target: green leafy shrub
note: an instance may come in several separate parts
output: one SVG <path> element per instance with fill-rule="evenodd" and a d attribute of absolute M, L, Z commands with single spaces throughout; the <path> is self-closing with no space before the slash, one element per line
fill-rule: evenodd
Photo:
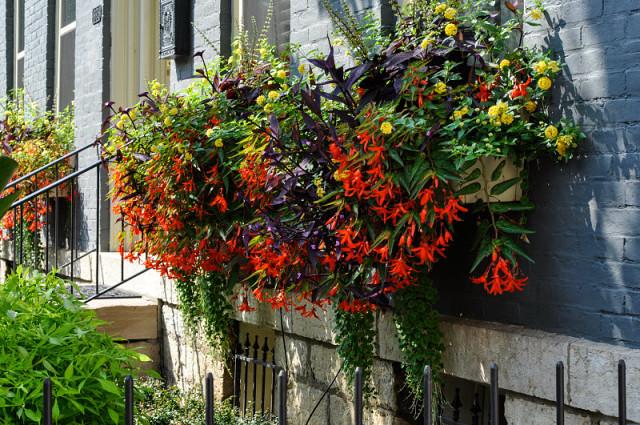
<path fill-rule="evenodd" d="M 54 423 L 67 425 L 80 424 L 96 425 L 122 423 L 124 409 L 123 380 L 129 374 L 137 375 L 140 361 L 148 361 L 147 357 L 126 349 L 109 336 L 96 330 L 103 323 L 97 320 L 94 313 L 83 308 L 82 303 L 67 291 L 64 281 L 52 275 L 32 274 L 20 267 L 15 274 L 10 275 L 0 287 L 0 385 L 0 422 L 4 424 L 25 424 L 40 423 L 42 416 L 42 390 L 44 378 L 49 377 L 52 381 L 54 397 L 53 411 Z"/>
<path fill-rule="evenodd" d="M 142 382 L 140 388 L 145 397 L 138 405 L 138 411 L 143 418 L 142 422 L 152 425 L 205 425 L 205 405 L 202 393 L 195 389 L 185 392 L 176 387 L 165 387 L 161 381 L 151 379 Z M 216 405 L 214 410 L 215 414 L 215 424 L 220 425 L 271 425 L 276 423 L 266 418 L 241 418 L 238 413 L 228 401 Z"/>

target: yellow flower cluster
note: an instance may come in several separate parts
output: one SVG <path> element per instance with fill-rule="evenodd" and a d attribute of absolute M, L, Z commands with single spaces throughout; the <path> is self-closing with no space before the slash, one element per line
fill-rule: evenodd
<path fill-rule="evenodd" d="M 457 15 L 457 11 L 455 8 L 449 7 L 444 11 L 444 17 L 448 20 L 453 20 L 455 19 Z"/>
<path fill-rule="evenodd" d="M 275 75 L 277 77 L 275 78 L 281 79 L 281 80 L 286 78 L 287 76 L 287 72 L 283 70 L 278 70 Z"/>
<path fill-rule="evenodd" d="M 537 9 L 534 9 L 530 10 L 529 16 L 534 20 L 541 20 L 543 17 L 543 12 L 539 9 L 535 8 Z"/>
<path fill-rule="evenodd" d="M 224 143 L 222 139 L 221 138 L 217 138 L 214 143 L 215 147 L 220 148 L 222 148 L 224 145 Z"/>
<path fill-rule="evenodd" d="M 453 117 L 455 120 L 459 120 L 469 113 L 469 108 L 466 106 L 463 107 L 453 112 Z"/>
<path fill-rule="evenodd" d="M 513 114 L 508 111 L 508 106 L 505 102 L 499 101 L 497 104 L 490 107 L 487 112 L 491 120 L 492 124 L 496 126 L 500 126 L 503 124 L 508 125 L 512 124 L 515 118 Z"/>
<path fill-rule="evenodd" d="M 499 68 L 502 69 L 509 67 L 511 64 L 511 62 L 507 59 L 503 59 L 499 64 Z"/>
<path fill-rule="evenodd" d="M 316 188 L 316 195 L 321 198 L 326 194 L 326 193 L 322 185 L 322 179 L 319 177 L 318 177 L 313 180 L 313 183 Z"/>
<path fill-rule="evenodd" d="M 539 79 L 537 84 L 540 89 L 545 91 L 549 90 L 552 86 L 552 80 L 545 76 Z"/>
<path fill-rule="evenodd" d="M 447 85 L 444 82 L 440 81 L 435 84 L 434 89 L 436 93 L 441 95 L 446 93 L 448 88 L 447 89 Z"/>
<path fill-rule="evenodd" d="M 561 157 L 565 157 L 569 148 L 575 147 L 574 137 L 570 135 L 564 135 L 558 137 L 556 141 L 556 150 Z"/>
<path fill-rule="evenodd" d="M 550 71 L 554 73 L 556 73 L 560 71 L 560 69 L 559 65 L 557 61 L 549 61 L 541 60 L 533 65 L 534 70 L 538 73 L 540 74 L 544 74 L 545 72 Z"/>
<path fill-rule="evenodd" d="M 428 37 L 424 39 L 421 44 L 420 47 L 425 50 L 434 42 L 431 38 Z"/>
<path fill-rule="evenodd" d="M 458 33 L 458 29 L 457 25 L 453 24 L 454 23 L 450 23 L 446 25 L 444 31 L 447 36 L 454 36 Z"/>
<path fill-rule="evenodd" d="M 526 102 L 524 106 L 526 110 L 530 113 L 532 113 L 536 111 L 537 107 L 537 103 L 534 101 L 533 101 L 530 100 Z"/>
<path fill-rule="evenodd" d="M 443 14 L 447 8 L 448 7 L 446 3 L 439 3 L 435 8 L 435 13 L 438 14 Z"/>
<path fill-rule="evenodd" d="M 554 140 L 558 135 L 558 130 L 555 126 L 551 125 L 549 125 L 545 130 L 545 137 L 547 137 L 547 139 Z"/>
<path fill-rule="evenodd" d="M 386 121 L 381 124 L 380 131 L 385 135 L 390 135 L 393 131 L 393 126 L 390 122 Z"/>

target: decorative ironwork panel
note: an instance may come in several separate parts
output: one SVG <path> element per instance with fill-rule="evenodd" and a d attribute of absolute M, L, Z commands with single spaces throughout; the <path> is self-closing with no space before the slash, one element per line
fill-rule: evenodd
<path fill-rule="evenodd" d="M 190 55 L 191 33 L 191 4 L 190 0 L 162 0 L 160 7 L 160 50 L 159 54 L 161 59 L 169 59 Z"/>

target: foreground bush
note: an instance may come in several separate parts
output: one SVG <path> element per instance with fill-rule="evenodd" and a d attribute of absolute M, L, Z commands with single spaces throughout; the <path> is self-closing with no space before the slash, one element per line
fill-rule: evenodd
<path fill-rule="evenodd" d="M 146 357 L 124 348 L 109 336 L 96 330 L 103 323 L 96 319 L 95 314 L 82 308 L 82 303 L 67 291 L 64 281 L 52 275 L 31 274 L 19 268 L 16 273 L 8 277 L 0 287 L 0 381 L 0 416 L 2 424 L 25 424 L 40 423 L 42 416 L 42 392 L 43 382 L 46 377 L 51 378 L 54 395 L 53 415 L 55 423 L 68 425 L 75 424 L 89 424 L 93 425 L 122 423 L 124 409 L 122 383 L 126 375 L 136 371 L 139 360 L 146 361 Z"/>
<path fill-rule="evenodd" d="M 194 390 L 185 392 L 175 387 L 165 388 L 159 380 L 148 380 L 139 385 L 144 395 L 144 399 L 138 406 L 138 411 L 150 425 L 205 425 L 205 408 L 204 399 L 200 391 Z M 215 406 L 215 424 L 220 425 L 270 425 L 276 423 L 266 419 L 257 418 L 251 419 L 242 419 L 228 402 Z"/>

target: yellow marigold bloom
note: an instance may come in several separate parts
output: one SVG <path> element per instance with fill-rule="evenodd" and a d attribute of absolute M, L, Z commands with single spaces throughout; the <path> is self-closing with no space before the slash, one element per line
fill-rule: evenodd
<path fill-rule="evenodd" d="M 193 157 L 191 153 L 192 152 L 186 152 L 184 155 L 185 160 L 190 161 L 194 158 Z"/>
<path fill-rule="evenodd" d="M 544 61 L 540 61 L 535 64 L 534 65 L 534 70 L 539 73 L 541 74 L 545 72 L 547 69 L 547 63 Z"/>
<path fill-rule="evenodd" d="M 440 14 L 444 13 L 447 8 L 447 4 L 443 3 L 439 3 L 436 7 L 435 9 L 435 13 Z"/>
<path fill-rule="evenodd" d="M 444 11 L 444 17 L 449 20 L 454 20 L 457 14 L 457 10 L 455 8 L 449 7 Z"/>
<path fill-rule="evenodd" d="M 537 108 L 537 103 L 533 101 L 528 101 L 524 106 L 525 108 L 528 112 L 533 113 Z"/>
<path fill-rule="evenodd" d="M 435 84 L 434 89 L 437 94 L 445 94 L 447 91 L 447 85 L 443 82 L 439 81 L 439 82 Z"/>
<path fill-rule="evenodd" d="M 306 70 L 306 68 L 304 64 L 300 64 L 298 67 L 298 72 L 301 74 L 305 74 Z"/>
<path fill-rule="evenodd" d="M 222 139 L 221 138 L 217 138 L 214 143 L 215 147 L 216 147 L 220 148 L 224 146 L 224 143 Z"/>
<path fill-rule="evenodd" d="M 274 101 L 278 99 L 280 95 L 280 93 L 276 91 L 270 91 L 268 94 L 268 96 L 269 100 Z"/>
<path fill-rule="evenodd" d="M 499 68 L 502 69 L 509 67 L 511 64 L 511 62 L 507 59 L 503 59 L 499 64 Z"/>
<path fill-rule="evenodd" d="M 116 123 L 116 127 L 120 130 L 122 130 L 124 127 L 125 123 L 123 119 L 121 119 Z"/>
<path fill-rule="evenodd" d="M 454 36 L 458 33 L 458 29 L 457 25 L 453 24 L 454 23 L 450 23 L 445 26 L 445 34 L 448 36 Z"/>
<path fill-rule="evenodd" d="M 547 63 L 548 67 L 552 72 L 556 73 L 560 71 L 560 68 L 557 61 L 551 61 Z"/>
<path fill-rule="evenodd" d="M 269 104 L 266 104 L 264 107 L 264 111 L 267 113 L 269 113 L 273 112 L 273 105 Z"/>
<path fill-rule="evenodd" d="M 507 125 L 509 125 L 513 123 L 514 119 L 514 115 L 509 113 L 503 113 L 500 118 L 501 122 Z"/>
<path fill-rule="evenodd" d="M 538 81 L 538 83 L 537 84 L 540 89 L 545 90 L 545 91 L 550 89 L 552 86 L 552 81 L 550 78 L 546 77 L 541 77 Z"/>
<path fill-rule="evenodd" d="M 259 51 L 260 55 L 263 57 L 267 56 L 268 52 L 269 51 L 265 48 L 261 48 Z"/>
<path fill-rule="evenodd" d="M 179 111 L 178 112 L 178 108 L 175 107 L 171 109 L 170 112 L 171 115 L 177 115 Z"/>
<path fill-rule="evenodd" d="M 213 134 L 214 130 L 210 128 L 206 130 L 206 135 L 207 137 L 211 137 Z"/>
<path fill-rule="evenodd" d="M 569 135 L 565 135 L 563 136 L 559 136 L 556 141 L 556 150 L 560 156 L 566 156 L 568 150 L 573 144 L 573 137 Z"/>
<path fill-rule="evenodd" d="M 532 9 L 530 12 L 530 17 L 534 20 L 540 20 L 543 18 L 543 14 L 541 10 L 536 8 L 537 9 Z"/>
<path fill-rule="evenodd" d="M 494 105 L 490 107 L 489 106 L 488 113 L 489 117 L 493 118 L 497 117 L 501 114 L 500 109 L 498 106 Z"/>
<path fill-rule="evenodd" d="M 264 95 L 261 95 L 256 98 L 256 102 L 259 106 L 263 106 L 266 101 L 266 99 Z"/>
<path fill-rule="evenodd" d="M 288 76 L 287 75 L 286 71 L 282 70 L 278 70 L 276 74 L 276 77 L 280 79 L 284 79 Z"/>
<path fill-rule="evenodd" d="M 164 125 L 166 126 L 170 126 L 172 125 L 172 121 L 170 117 L 166 117 L 164 120 Z"/>
<path fill-rule="evenodd" d="M 380 129 L 381 131 L 384 135 L 388 135 L 392 133 L 393 131 L 393 126 L 390 122 L 386 121 L 382 123 Z"/>
<path fill-rule="evenodd" d="M 425 38 L 420 45 L 421 48 L 426 50 L 432 43 L 433 45 L 433 40 L 429 38 Z"/>
<path fill-rule="evenodd" d="M 555 126 L 551 125 L 549 125 L 545 130 L 545 135 L 548 139 L 553 140 L 558 136 L 558 130 Z"/>
<path fill-rule="evenodd" d="M 462 108 L 453 112 L 453 115 L 454 119 L 458 120 L 463 118 L 469 111 L 468 106 L 467 108 L 466 106 Z"/>

